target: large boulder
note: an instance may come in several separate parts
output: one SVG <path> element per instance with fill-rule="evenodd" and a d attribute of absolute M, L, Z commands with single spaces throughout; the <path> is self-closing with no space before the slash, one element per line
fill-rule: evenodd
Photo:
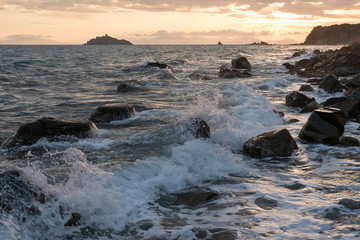
<path fill-rule="evenodd" d="M 244 151 L 253 157 L 258 158 L 262 158 L 280 156 L 290 156 L 294 150 L 299 149 L 296 143 L 292 137 L 287 129 L 280 129 L 274 131 L 265 133 L 250 139 L 245 143 L 244 147 Z"/>
<path fill-rule="evenodd" d="M 251 70 L 249 69 L 251 69 L 251 65 L 247 59 L 245 58 L 247 57 L 242 56 L 232 60 L 231 62 L 232 68 L 245 69 Z"/>
<path fill-rule="evenodd" d="M 344 87 L 338 80 L 337 76 L 333 75 L 326 75 L 328 76 L 324 77 L 319 85 L 319 88 L 321 88 L 325 90 L 326 92 L 330 93 L 341 92 L 344 88 Z"/>
<path fill-rule="evenodd" d="M 351 78 L 346 81 L 345 85 L 346 87 L 354 89 L 355 88 L 359 88 L 360 86 L 360 73 L 358 74 L 357 74 Z"/>
<path fill-rule="evenodd" d="M 321 108 L 321 105 L 315 101 L 314 101 L 310 103 L 305 106 L 300 112 L 300 113 L 304 113 L 311 112 L 317 109 Z"/>
<path fill-rule="evenodd" d="M 338 97 L 336 98 L 331 98 L 326 101 L 323 105 L 323 107 L 328 107 L 335 108 L 339 109 L 343 111 L 348 115 L 346 116 L 356 116 L 358 113 L 360 108 L 359 103 L 360 102 L 356 100 L 351 98 L 343 97 Z"/>
<path fill-rule="evenodd" d="M 333 109 L 322 109 L 316 110 L 311 114 L 301 130 L 298 137 L 306 141 L 312 142 L 323 143 L 331 145 L 338 144 L 340 135 L 344 132 L 344 126 L 346 122 L 346 116 L 344 112 L 338 109 Z"/>
<path fill-rule="evenodd" d="M 136 115 L 136 113 L 135 109 L 131 106 L 127 104 L 105 104 L 96 108 L 96 109 L 91 115 L 89 119 L 90 120 L 97 123 L 103 123 L 110 122 L 116 120 L 121 120 L 125 119 L 130 118 Z"/>
<path fill-rule="evenodd" d="M 236 78 L 243 78 L 252 76 L 252 74 L 247 71 L 249 70 L 242 71 L 233 69 L 229 69 L 222 67 L 221 67 L 218 74 L 219 78 L 229 79 Z"/>
<path fill-rule="evenodd" d="M 300 91 L 306 91 L 310 92 L 314 91 L 313 87 L 311 85 L 305 84 L 303 86 L 302 84 L 299 90 Z"/>
<path fill-rule="evenodd" d="M 294 91 L 292 92 L 286 96 L 286 105 L 288 106 L 295 107 L 299 107 L 303 108 L 304 107 L 308 104 L 316 100 L 314 98 L 310 98 L 303 94 L 297 91 Z"/>
<path fill-rule="evenodd" d="M 33 122 L 24 124 L 20 126 L 15 135 L 4 142 L 2 146 L 4 148 L 9 148 L 26 145 L 31 145 L 37 142 L 41 137 L 51 138 L 62 135 L 70 135 L 82 138 L 95 136 L 99 131 L 93 122 L 89 121 L 73 120 L 60 120 L 50 117 L 44 117 Z"/>

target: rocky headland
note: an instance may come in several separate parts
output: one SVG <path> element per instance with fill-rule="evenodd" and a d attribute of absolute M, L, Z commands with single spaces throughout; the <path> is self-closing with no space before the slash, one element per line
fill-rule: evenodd
<path fill-rule="evenodd" d="M 307 37 L 304 43 L 306 45 L 348 45 L 360 41 L 360 24 L 340 24 L 342 25 L 320 26 L 315 27 Z"/>
<path fill-rule="evenodd" d="M 105 36 L 99 37 L 94 38 L 90 40 L 86 43 L 83 45 L 133 45 L 132 43 L 128 41 L 123 39 L 121 40 L 111 37 L 106 34 Z"/>

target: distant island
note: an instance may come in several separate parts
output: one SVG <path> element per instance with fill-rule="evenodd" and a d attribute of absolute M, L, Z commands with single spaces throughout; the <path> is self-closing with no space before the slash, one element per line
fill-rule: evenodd
<path fill-rule="evenodd" d="M 99 37 L 94 38 L 90 40 L 86 43 L 83 45 L 133 45 L 132 43 L 128 41 L 123 39 L 121 40 L 111 37 L 106 34 L 105 36 Z"/>
<path fill-rule="evenodd" d="M 342 25 L 320 26 L 315 27 L 307 37 L 304 43 L 306 45 L 339 45 L 343 44 L 345 45 L 349 45 L 355 42 L 360 42 L 360 24 L 340 24 Z"/>
<path fill-rule="evenodd" d="M 262 41 L 260 42 L 254 42 L 250 44 L 252 45 L 269 45 L 269 43 Z"/>

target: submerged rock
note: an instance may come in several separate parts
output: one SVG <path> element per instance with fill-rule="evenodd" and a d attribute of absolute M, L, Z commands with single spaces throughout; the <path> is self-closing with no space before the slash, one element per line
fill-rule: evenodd
<path fill-rule="evenodd" d="M 342 205 L 352 210 L 359 209 L 360 209 L 360 201 L 356 201 L 351 199 L 343 199 L 338 202 L 339 205 Z"/>
<path fill-rule="evenodd" d="M 208 192 L 197 191 L 193 192 L 189 192 L 183 193 L 177 195 L 176 204 L 178 204 L 185 205 L 193 207 L 204 204 L 215 199 L 219 197 L 219 194 L 216 192 Z"/>
<path fill-rule="evenodd" d="M 342 146 L 346 147 L 355 146 L 360 146 L 359 140 L 356 138 L 349 136 L 344 136 L 341 140 L 339 144 Z"/>
<path fill-rule="evenodd" d="M 333 208 L 329 208 L 325 210 L 325 214 L 324 218 L 335 221 L 343 221 L 345 220 L 345 216 L 342 214 L 341 214 L 339 209 L 334 207 Z"/>
<path fill-rule="evenodd" d="M 276 207 L 277 207 L 277 201 L 275 200 L 263 197 L 258 197 L 260 198 L 257 198 L 254 202 L 257 206 L 261 208 L 266 210 L 270 210 Z"/>
<path fill-rule="evenodd" d="M 39 203 L 45 203 L 50 197 L 45 194 L 38 188 L 33 185 L 24 177 L 23 173 L 18 170 L 12 170 L 0 173 L 0 213 L 8 213 L 16 211 L 19 216 L 35 215 L 40 213 L 38 206 Z"/>
<path fill-rule="evenodd" d="M 288 106 L 295 107 L 299 107 L 303 108 L 304 107 L 308 104 L 316 100 L 314 98 L 310 98 L 303 94 L 297 91 L 294 91 L 292 92 L 286 96 L 286 105 Z"/>
<path fill-rule="evenodd" d="M 240 210 L 234 214 L 241 216 L 248 216 L 260 214 L 260 212 L 258 210 L 254 209 L 246 208 L 248 209 L 244 209 Z"/>
<path fill-rule="evenodd" d="M 20 126 L 15 135 L 4 142 L 2 146 L 4 148 L 9 148 L 26 145 L 31 145 L 37 142 L 41 137 L 51 138 L 62 135 L 69 135 L 78 137 L 82 138 L 95 136 L 99 131 L 93 122 L 89 121 L 71 120 L 59 120 L 54 118 L 48 117 L 44 117 L 33 122 L 24 124 Z"/>
<path fill-rule="evenodd" d="M 287 184 L 283 185 L 283 187 L 288 189 L 291 190 L 299 190 L 305 188 L 305 185 L 299 183 L 296 183 L 292 184 Z"/>
<path fill-rule="evenodd" d="M 232 60 L 231 62 L 232 68 L 242 69 L 246 69 L 250 70 L 251 69 L 251 65 L 247 59 L 246 57 L 242 56 Z"/>
<path fill-rule="evenodd" d="M 127 104 L 106 104 L 99 106 L 91 115 L 89 119 L 90 120 L 97 123 L 101 123 L 110 122 L 116 120 L 121 120 L 133 117 L 137 114 L 136 113 L 135 109 L 131 106 Z"/>
<path fill-rule="evenodd" d="M 249 77 L 253 75 L 247 71 L 248 70 L 243 71 L 231 69 L 226 69 L 228 68 L 221 67 L 218 74 L 219 78 L 231 79 L 234 78 L 240 78 Z"/>
<path fill-rule="evenodd" d="M 150 62 L 145 66 L 148 67 L 155 67 L 161 69 L 167 69 L 171 71 L 172 72 L 174 72 L 172 68 L 167 64 L 156 62 Z"/>
<path fill-rule="evenodd" d="M 134 92 L 141 90 L 141 84 L 137 82 L 135 83 L 120 83 L 117 87 L 117 92 L 121 93 L 125 93 Z"/>
<path fill-rule="evenodd" d="M 321 88 L 325 90 L 326 92 L 330 93 L 341 92 L 344 88 L 344 87 L 338 80 L 337 76 L 333 75 L 326 75 L 328 76 L 324 77 L 319 85 L 319 88 Z"/>
<path fill-rule="evenodd" d="M 250 139 L 245 143 L 244 147 L 244 151 L 252 157 L 258 158 L 262 158 L 280 156 L 290 156 L 294 150 L 299 149 L 296 143 L 292 137 L 287 129 L 281 129 L 270 132 L 265 133 L 258 136 Z"/>
<path fill-rule="evenodd" d="M 193 123 L 192 124 L 192 128 L 191 130 L 195 138 L 210 138 L 210 128 L 206 122 L 204 120 L 200 119 L 195 119 Z"/>

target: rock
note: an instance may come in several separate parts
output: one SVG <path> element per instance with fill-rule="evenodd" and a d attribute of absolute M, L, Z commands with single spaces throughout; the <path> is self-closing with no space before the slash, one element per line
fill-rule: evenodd
<path fill-rule="evenodd" d="M 116 39 L 111 37 L 106 34 L 106 35 L 101 37 L 97 37 L 88 41 L 88 42 L 83 45 L 133 45 L 132 43 L 128 41 L 123 39 L 121 40 Z"/>
<path fill-rule="evenodd" d="M 299 107 L 303 108 L 304 107 L 308 104 L 316 100 L 314 98 L 310 98 L 303 94 L 297 91 L 294 91 L 292 92 L 286 96 L 286 105 L 288 106 L 295 107 Z"/>
<path fill-rule="evenodd" d="M 280 117 L 284 117 L 285 116 L 284 112 L 278 111 L 274 109 L 273 108 L 273 112 L 276 114 Z"/>
<path fill-rule="evenodd" d="M 80 223 L 82 216 L 78 213 L 72 213 L 71 216 L 71 218 L 66 222 L 64 226 L 79 226 L 80 224 Z"/>
<path fill-rule="evenodd" d="M 199 119 L 195 119 L 193 123 L 192 124 L 192 128 L 191 130 L 195 138 L 210 138 L 210 128 L 207 123 L 203 120 Z"/>
<path fill-rule="evenodd" d="M 99 106 L 91 115 L 89 119 L 90 120 L 97 123 L 101 123 L 110 122 L 116 120 L 121 120 L 133 117 L 137 114 L 136 113 L 135 109 L 131 106 L 127 104 L 106 104 Z"/>
<path fill-rule="evenodd" d="M 360 88 L 356 88 L 354 89 L 349 89 L 342 94 L 342 97 L 345 97 L 357 100 L 358 102 L 360 99 Z"/>
<path fill-rule="evenodd" d="M 232 60 L 231 62 L 232 68 L 242 69 L 246 69 L 250 70 L 251 69 L 251 65 L 247 59 L 245 58 L 247 57 L 242 56 Z"/>
<path fill-rule="evenodd" d="M 218 40 L 218 44 L 216 45 L 223 45 L 220 40 L 219 42 Z"/>
<path fill-rule="evenodd" d="M 22 216 L 41 214 L 38 205 L 46 202 L 51 198 L 45 194 L 38 188 L 31 184 L 23 175 L 23 173 L 18 170 L 11 170 L 1 173 L 0 174 L 0 213 L 5 213 L 16 212 L 18 213 L 13 215 Z"/>
<path fill-rule="evenodd" d="M 289 119 L 286 123 L 286 124 L 290 124 L 295 123 L 301 121 L 298 119 Z"/>
<path fill-rule="evenodd" d="M 346 117 L 344 112 L 338 109 L 320 109 L 314 111 L 309 117 L 307 121 L 304 125 L 299 134 L 299 138 L 300 138 L 306 141 L 322 143 L 333 145 L 337 144 L 339 140 L 339 136 L 344 132 L 344 126 L 346 122 Z"/>
<path fill-rule="evenodd" d="M 117 92 L 122 93 L 126 93 L 139 91 L 140 89 L 141 84 L 137 82 L 135 83 L 122 83 L 117 86 Z"/>
<path fill-rule="evenodd" d="M 247 208 L 248 209 L 244 209 L 240 210 L 236 213 L 234 214 L 241 216 L 248 216 L 260 214 L 260 212 L 259 211 L 255 209 L 251 209 Z"/>
<path fill-rule="evenodd" d="M 262 41 L 258 42 L 254 42 L 250 44 L 252 45 L 271 45 L 269 43 Z"/>
<path fill-rule="evenodd" d="M 317 78 L 312 78 L 310 79 L 309 79 L 305 82 L 307 83 L 315 85 L 319 85 L 321 81 L 321 79 Z"/>
<path fill-rule="evenodd" d="M 59 120 L 54 118 L 48 117 L 44 117 L 33 122 L 24 124 L 20 126 L 15 135 L 4 142 L 2 146 L 4 148 L 10 148 L 18 146 L 31 145 L 37 142 L 41 137 L 51 138 L 62 135 L 70 135 L 75 136 L 80 138 L 91 137 L 99 133 L 99 131 L 95 125 L 90 121 L 68 120 Z"/>
<path fill-rule="evenodd" d="M 341 214 L 339 209 L 334 207 L 335 208 L 329 208 L 325 210 L 325 214 L 324 218 L 335 221 L 341 221 L 345 220 L 345 219 L 344 215 Z"/>
<path fill-rule="evenodd" d="M 347 147 L 354 146 L 358 146 L 356 147 L 360 146 L 359 140 L 353 137 L 348 136 L 344 136 L 341 140 L 339 144 L 342 146 Z"/>
<path fill-rule="evenodd" d="M 296 71 L 295 70 L 295 66 L 289 63 L 286 63 L 282 64 L 285 68 L 289 70 L 289 73 L 295 73 Z"/>
<path fill-rule="evenodd" d="M 295 63 L 295 68 L 297 69 L 301 69 L 306 67 L 310 64 L 310 60 L 308 59 L 302 59 L 300 60 Z"/>
<path fill-rule="evenodd" d="M 203 74 L 195 72 L 192 73 L 187 76 L 192 79 L 201 80 L 212 80 L 213 78 L 213 77 Z"/>
<path fill-rule="evenodd" d="M 148 219 L 145 220 L 143 220 L 136 223 L 138 224 L 140 229 L 146 231 L 153 227 L 153 223 L 152 220 Z"/>
<path fill-rule="evenodd" d="M 283 185 L 283 187 L 288 189 L 291 190 L 299 190 L 305 188 L 305 185 L 299 183 L 295 183 L 293 184 L 289 184 Z"/>
<path fill-rule="evenodd" d="M 324 107 L 328 107 L 335 108 L 339 109 L 345 112 L 347 116 L 356 116 L 358 113 L 360 108 L 359 103 L 358 101 L 350 98 L 344 97 L 340 97 L 338 98 L 331 98 L 326 101 L 323 105 Z"/>
<path fill-rule="evenodd" d="M 266 210 L 270 210 L 276 207 L 277 207 L 277 201 L 275 200 L 263 197 L 258 197 L 260 198 L 257 198 L 254 202 L 257 206 L 261 208 Z"/>
<path fill-rule="evenodd" d="M 314 91 L 313 87 L 307 84 L 304 84 L 303 86 L 302 84 L 299 90 L 300 91 L 310 91 L 308 92 Z"/>
<path fill-rule="evenodd" d="M 346 45 L 351 44 L 355 42 L 360 41 L 360 24 L 339 24 L 341 25 L 322 26 L 318 26 L 314 28 L 306 38 L 304 44 L 309 45 Z"/>
<path fill-rule="evenodd" d="M 238 235 L 236 231 L 225 229 L 214 229 L 209 231 L 212 233 L 210 240 L 234 240 L 238 239 Z"/>
<path fill-rule="evenodd" d="M 342 205 L 352 210 L 360 209 L 360 201 L 356 201 L 351 199 L 343 199 L 338 202 L 339 205 Z"/>
<path fill-rule="evenodd" d="M 321 108 L 321 105 L 315 101 L 314 101 L 310 103 L 305 106 L 300 112 L 300 113 L 304 113 L 311 112 L 317 109 Z"/>
<path fill-rule="evenodd" d="M 290 134 L 287 129 L 281 129 L 270 132 L 265 133 L 258 136 L 250 139 L 245 143 L 244 147 L 244 151 L 252 157 L 258 158 L 262 158 L 278 156 L 290 156 L 294 150 L 298 148 L 296 143 Z"/>
<path fill-rule="evenodd" d="M 218 74 L 219 78 L 229 79 L 236 78 L 243 78 L 252 76 L 252 74 L 247 71 L 248 70 L 242 71 L 231 69 L 229 69 L 221 67 Z"/>
<path fill-rule="evenodd" d="M 156 67 L 160 69 L 167 69 L 171 71 L 172 72 L 174 72 L 172 68 L 169 65 L 157 62 L 150 62 L 145 66 L 148 67 Z"/>
<path fill-rule="evenodd" d="M 296 51 L 291 57 L 291 58 L 298 57 L 307 53 L 306 52 L 305 50 L 298 50 L 300 51 Z"/>
<path fill-rule="evenodd" d="M 326 92 L 330 93 L 341 92 L 344 88 L 344 86 L 339 82 L 337 77 L 334 75 L 326 75 L 328 76 L 324 77 L 319 85 L 319 88 L 321 88 L 325 90 Z"/>
<path fill-rule="evenodd" d="M 342 135 L 344 131 L 344 127 L 346 123 L 347 119 L 347 116 L 344 111 L 334 108 L 327 107 L 325 108 L 319 109 L 314 111 L 322 120 L 334 126 L 338 129 L 340 135 Z"/>
<path fill-rule="evenodd" d="M 193 207 L 204 204 L 215 199 L 219 197 L 219 194 L 216 192 L 208 192 L 197 191 L 193 192 L 189 192 L 183 193 L 177 195 L 176 204 L 179 204 L 188 206 Z"/>
<path fill-rule="evenodd" d="M 355 88 L 359 88 L 360 86 L 360 73 L 358 74 L 357 74 L 350 79 L 347 80 L 345 84 L 346 87 L 354 89 Z"/>

